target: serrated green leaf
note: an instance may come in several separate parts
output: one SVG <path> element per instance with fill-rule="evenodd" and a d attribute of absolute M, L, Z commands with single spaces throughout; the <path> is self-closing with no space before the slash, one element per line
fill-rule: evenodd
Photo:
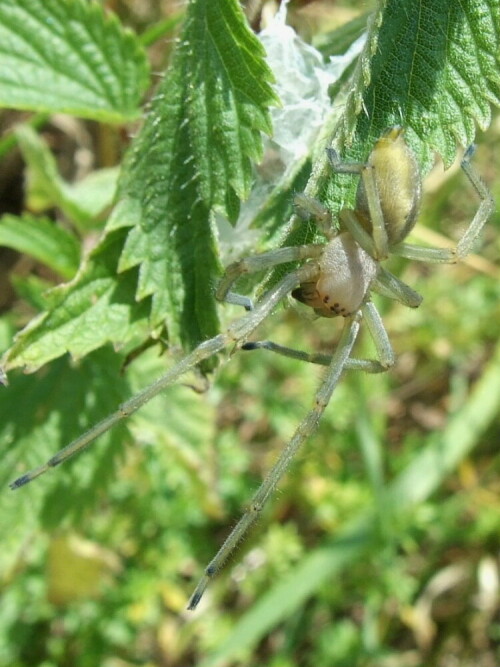
<path fill-rule="evenodd" d="M 127 197 L 138 202 L 141 213 L 141 224 L 129 232 L 119 267 L 141 266 L 137 297 L 153 296 L 152 320 L 155 324 L 166 317 L 170 337 L 189 347 L 217 332 L 217 321 L 213 303 L 213 290 L 219 270 L 212 230 L 211 209 L 218 207 L 230 217 L 234 210 L 234 198 L 247 195 L 251 177 L 251 158 L 261 154 L 260 132 L 270 129 L 267 107 L 275 99 L 269 84 L 270 74 L 262 60 L 262 47 L 246 26 L 237 2 L 207 3 L 196 0 L 189 6 L 180 47 L 171 72 L 160 87 L 143 131 L 136 144 L 122 185 Z M 114 215 L 111 225 L 120 224 L 120 216 Z"/>
<path fill-rule="evenodd" d="M 8 357 L 9 365 L 29 364 L 35 366 L 68 350 L 78 356 L 110 340 L 123 343 L 130 333 L 121 316 L 116 319 L 114 333 L 107 312 L 114 287 L 129 303 L 121 302 L 123 316 L 140 308 L 141 316 L 149 309 L 149 324 L 152 330 L 166 326 L 171 341 L 189 348 L 216 333 L 218 328 L 213 292 L 220 270 L 213 228 L 213 208 L 220 208 L 231 214 L 235 209 L 234 199 L 247 193 L 251 178 L 251 159 L 261 155 L 261 132 L 270 128 L 267 106 L 276 99 L 269 83 L 271 75 L 264 63 L 262 47 L 246 25 L 239 4 L 234 0 L 218 3 L 193 0 L 189 6 L 179 49 L 169 72 L 161 84 L 143 128 L 133 147 L 123 171 L 120 187 L 121 199 L 108 224 L 108 236 L 113 237 L 113 252 L 120 255 L 118 269 L 120 276 L 113 276 L 108 267 L 116 267 L 116 255 L 109 259 L 108 237 L 93 254 L 73 285 L 54 293 L 54 312 L 39 321 L 19 336 Z M 103 285 L 97 297 L 92 297 L 92 285 Z M 99 324 L 98 315 L 105 316 L 110 326 Z M 77 304 L 68 309 L 73 294 Z M 131 291 L 133 274 L 138 281 Z M 103 309 L 96 310 L 96 303 L 103 302 Z M 103 282 L 101 263 L 105 265 Z"/>
<path fill-rule="evenodd" d="M 43 263 L 66 279 L 73 278 L 78 268 L 80 260 L 80 244 L 74 235 L 58 226 L 54 222 L 47 219 L 28 216 L 18 217 L 10 215 L 5 215 L 0 220 L 0 246 L 6 246 L 31 256 Z"/>
<path fill-rule="evenodd" d="M 132 269 L 124 273 L 120 282 L 116 282 L 117 265 L 123 241 L 123 232 L 118 231 L 107 236 L 106 241 L 92 253 L 73 282 L 53 289 L 46 297 L 48 302 L 48 311 L 33 320 L 15 339 L 4 360 L 8 369 L 25 365 L 29 371 L 35 370 L 45 363 L 69 351 L 76 358 L 83 356 L 100 346 L 104 340 L 118 337 L 121 343 L 129 342 L 139 336 L 146 337 L 148 330 L 148 315 L 150 305 L 147 300 L 137 304 L 133 298 L 137 281 L 137 269 Z"/>
<path fill-rule="evenodd" d="M 98 3 L 79 0 L 3 0 L 0 4 L 0 106 L 37 111 L 62 112 L 106 122 L 125 122 L 138 117 L 140 100 L 147 84 L 148 67 L 144 52 L 137 38 L 130 31 L 124 30 L 112 13 L 106 16 Z"/>
<path fill-rule="evenodd" d="M 265 53 L 261 44 L 249 29 L 237 2 L 232 1 L 223 3 L 206 3 L 199 1 L 192 3 L 192 11 L 188 13 L 186 29 L 192 36 L 190 43 L 185 41 L 179 53 L 185 80 L 183 93 L 190 123 L 190 141 L 200 180 L 200 194 L 207 204 L 218 207 L 229 215 L 231 207 L 226 205 L 232 189 L 239 198 L 247 197 L 252 179 L 252 160 L 258 161 L 262 155 L 261 132 L 272 133 L 268 106 L 278 101 L 269 84 L 273 77 L 264 60 Z"/>
<path fill-rule="evenodd" d="M 370 65 L 370 83 L 362 87 L 360 83 L 348 102 L 349 112 L 362 109 L 356 127 L 356 134 L 363 145 L 356 151 L 365 157 L 374 141 L 388 126 L 401 125 L 407 129 L 407 135 L 421 162 L 426 166 L 432 163 L 434 151 L 440 152 L 447 167 L 455 160 L 457 143 L 466 146 L 474 140 L 476 125 L 485 130 L 491 119 L 491 104 L 500 104 L 500 50 L 499 45 L 500 23 L 500 7 L 495 0 L 471 0 L 465 3 L 451 1 L 436 3 L 431 0 L 410 1 L 388 0 L 382 15 L 380 28 L 374 28 L 376 47 Z M 348 138 L 349 132 L 345 124 L 342 142 Z M 363 77 L 359 71 L 355 74 L 360 81 Z"/>

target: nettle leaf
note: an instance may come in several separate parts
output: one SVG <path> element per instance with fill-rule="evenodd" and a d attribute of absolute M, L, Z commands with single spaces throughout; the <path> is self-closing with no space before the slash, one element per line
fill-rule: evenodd
<path fill-rule="evenodd" d="M 450 166 L 456 157 L 457 143 L 465 147 L 474 141 L 476 128 L 487 129 L 491 119 L 491 104 L 500 105 L 500 8 L 496 0 L 472 0 L 462 3 L 451 0 L 437 3 L 432 0 L 388 0 L 372 21 L 367 45 L 349 84 L 352 91 L 347 100 L 346 111 L 334 141 L 347 160 L 365 160 L 378 136 L 388 127 L 399 125 L 405 127 L 407 140 L 416 154 L 424 173 L 433 165 L 435 151 L 441 155 L 446 166 Z M 334 212 L 347 200 L 353 201 L 356 179 L 330 175 L 327 166 L 322 176 L 330 181 L 326 197 Z M 370 62 L 368 72 L 365 63 L 369 56 Z"/>
<path fill-rule="evenodd" d="M 78 356 L 109 342 L 123 343 L 138 335 L 146 335 L 144 324 L 157 333 L 166 325 L 170 341 L 189 348 L 219 331 L 212 291 L 220 271 L 212 218 L 214 209 L 222 210 L 229 217 L 234 216 L 237 200 L 248 193 L 252 176 L 252 159 L 258 159 L 262 150 L 261 132 L 271 130 L 267 107 L 276 100 L 270 84 L 271 75 L 263 59 L 263 48 L 248 27 L 236 0 L 217 3 L 193 0 L 189 6 L 184 29 L 173 64 L 151 104 L 150 112 L 125 164 L 119 188 L 119 202 L 109 221 L 105 238 L 91 254 L 74 283 L 53 292 L 53 311 L 43 315 L 19 335 L 7 358 L 9 368 L 26 364 L 33 369 L 67 351 Z"/>
<path fill-rule="evenodd" d="M 378 49 L 372 63 L 372 82 L 364 94 L 364 101 L 373 126 L 382 130 L 389 125 L 401 124 L 412 129 L 424 157 L 437 150 L 448 167 L 455 159 L 457 143 L 465 147 L 474 140 L 476 125 L 485 130 L 491 121 L 491 103 L 499 104 L 500 94 L 499 48 L 500 10 L 496 0 L 474 0 L 464 3 L 452 2 L 436 3 L 429 0 L 417 3 L 407 1 L 404 8 L 393 0 L 388 3 L 378 37 Z"/>
<path fill-rule="evenodd" d="M 108 235 L 87 261 L 83 269 L 72 282 L 53 289 L 45 297 L 48 303 L 48 310 L 37 317 L 16 337 L 13 345 L 3 358 L 7 368 L 25 366 L 28 372 L 34 371 L 48 361 L 69 352 L 77 359 L 101 346 L 102 342 L 120 336 L 121 341 L 134 341 L 137 337 L 144 338 L 148 336 L 149 300 L 136 302 L 134 298 L 138 276 L 136 268 L 128 271 L 117 282 L 116 277 L 122 242 L 120 234 L 115 232 Z"/>
<path fill-rule="evenodd" d="M 131 31 L 124 29 L 112 14 L 105 14 L 98 3 L 79 0 L 3 0 L 0 4 L 0 106 L 20 109 L 53 112 L 62 112 L 106 122 L 124 122 L 138 117 L 140 100 L 148 83 L 148 66 L 144 51 L 137 38 Z"/>
<path fill-rule="evenodd" d="M 140 211 L 140 223 L 128 233 L 120 263 L 121 270 L 140 264 L 140 276 L 136 298 L 152 295 L 152 324 L 166 319 L 170 339 L 181 341 L 188 348 L 217 332 L 218 327 L 212 291 L 219 272 L 217 250 L 214 242 L 212 212 L 216 208 L 232 219 L 238 208 L 238 199 L 247 196 L 252 180 L 252 159 L 259 160 L 262 150 L 261 131 L 271 131 L 267 107 L 276 100 L 269 84 L 271 75 L 263 60 L 263 48 L 248 28 L 237 2 L 211 3 L 195 0 L 189 7 L 179 49 L 172 70 L 160 87 L 143 131 L 135 145 L 122 184 L 123 195 Z M 111 222 L 111 227 L 129 224 L 118 209 Z"/>

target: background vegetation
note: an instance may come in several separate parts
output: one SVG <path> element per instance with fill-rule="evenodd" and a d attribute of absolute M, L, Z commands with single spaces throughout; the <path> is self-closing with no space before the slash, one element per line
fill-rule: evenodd
<path fill-rule="evenodd" d="M 198 374 L 156 399 L 80 457 L 13 494 L 7 482 L 42 461 L 133 392 L 146 385 L 191 346 L 240 314 L 233 308 L 215 308 L 210 295 L 221 267 L 212 211 L 224 211 L 231 221 L 252 184 L 251 161 L 262 155 L 260 130 L 270 131 L 268 107 L 275 100 L 260 48 L 245 26 L 236 2 L 192 2 L 182 29 L 185 7 L 143 1 L 108 3 L 121 20 L 105 18 L 97 3 L 6 0 L 0 4 L 0 100 L 5 133 L 0 145 L 2 314 L 0 334 L 10 381 L 0 401 L 1 517 L 0 663 L 13 666 L 244 665 L 494 666 L 500 661 L 499 569 L 500 289 L 498 214 L 491 219 L 476 254 L 457 266 L 428 266 L 394 259 L 390 267 L 425 297 L 417 312 L 380 299 L 380 307 L 399 359 L 395 370 L 382 376 L 346 375 L 322 421 L 261 520 L 194 614 L 184 611 L 192 587 L 309 405 L 322 370 L 293 360 L 227 351 L 206 390 Z M 347 46 L 369 25 L 367 46 L 332 91 L 334 105 L 324 124 L 345 154 L 362 158 L 384 128 L 402 121 L 424 172 L 432 166 L 435 151 L 450 166 L 458 144 L 467 145 L 481 126 L 475 165 L 498 198 L 500 122 L 489 110 L 499 97 L 498 53 L 499 9 L 495 0 L 461 3 L 402 2 L 374 5 L 372 15 L 340 3 L 292 3 L 288 20 L 327 55 Z M 456 164 L 445 172 L 439 163 L 426 179 L 423 211 L 414 240 L 445 245 L 457 238 L 478 207 L 476 198 Z M 225 252 L 257 251 L 297 235 L 281 227 L 290 218 L 293 192 L 304 187 L 312 165 L 305 155 L 262 203 L 253 222 L 258 230 Z M 258 334 L 308 350 L 330 350 L 339 322 L 309 322 L 292 309 L 279 309 Z M 351 180 L 333 182 L 323 164 L 324 137 L 310 146 L 314 167 L 307 188 L 337 209 L 353 198 Z M 173 65 L 150 105 L 150 115 L 124 162 L 117 207 L 108 215 L 128 133 L 139 133 L 140 101 L 151 85 L 144 49 L 155 73 Z M 182 28 L 181 46 L 172 60 L 173 36 Z M 262 13 L 248 8 L 251 24 L 259 29 Z M 23 375 L 17 367 L 41 368 L 36 375 Z M 70 288 L 46 289 L 70 279 Z M 14 333 L 30 323 L 12 345 Z"/>

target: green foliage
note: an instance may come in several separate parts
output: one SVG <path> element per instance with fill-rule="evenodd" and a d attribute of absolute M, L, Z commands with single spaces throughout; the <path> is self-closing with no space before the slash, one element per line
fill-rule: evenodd
<path fill-rule="evenodd" d="M 428 0 L 420 2 L 388 0 L 370 20 L 370 29 L 366 46 L 352 77 L 353 87 L 346 100 L 346 106 L 334 141 L 349 161 L 365 160 L 375 140 L 389 127 L 401 124 L 405 129 L 405 135 L 420 163 L 424 174 L 432 166 L 436 151 L 448 168 L 456 157 L 457 142 L 465 148 L 474 141 L 476 126 L 486 130 L 491 120 L 491 102 L 498 105 L 500 97 L 500 73 L 498 67 L 498 28 L 500 21 L 500 9 L 495 1 L 481 0 L 464 3 L 448 2 L 438 3 Z M 317 188 L 333 210 L 337 211 L 353 199 L 355 188 L 352 179 L 341 175 L 331 176 L 326 165 L 319 174 Z"/>
<path fill-rule="evenodd" d="M 263 61 L 263 48 L 244 23 L 236 2 L 206 4 L 200 1 L 190 4 L 176 56 L 151 105 L 146 121 L 122 171 L 119 202 L 107 225 L 107 234 L 83 267 L 78 279 L 70 287 L 61 289 L 54 298 L 52 316 L 41 319 L 20 336 L 8 356 L 8 366 L 30 365 L 33 369 L 68 350 L 75 356 L 80 356 L 110 341 L 122 344 L 145 332 L 145 313 L 149 329 L 157 333 L 166 327 L 171 343 L 183 342 L 185 349 L 216 333 L 218 326 L 212 290 L 220 271 L 213 232 L 214 209 L 223 210 L 231 220 L 238 213 L 238 198 L 248 194 L 251 178 L 251 158 L 257 160 L 261 154 L 260 131 L 270 131 L 267 107 L 275 98 L 269 84 L 270 75 Z M 100 326 L 99 321 L 104 315 L 103 308 L 114 315 L 112 326 Z"/>
<path fill-rule="evenodd" d="M 30 110 L 68 113 L 105 122 L 124 122 L 138 116 L 138 105 L 147 82 L 148 68 L 144 52 L 133 35 L 123 29 L 117 20 L 105 15 L 97 2 L 87 3 L 82 0 L 34 2 L 30 0 L 3 0 L 0 6 L 0 56 L 2 63 L 2 75 L 0 79 L 0 104 L 6 107 Z"/>
<path fill-rule="evenodd" d="M 13 469 L 21 462 L 34 465 L 43 451 L 49 455 L 54 441 L 68 441 L 90 426 L 101 414 L 103 409 L 109 411 L 131 390 L 126 380 L 117 381 L 120 360 L 107 349 L 89 357 L 75 369 L 65 360 L 60 360 L 34 384 L 29 377 L 19 378 L 9 389 L 9 400 L 2 402 L 1 415 L 2 425 L 2 437 L 5 465 L 2 471 L 1 486 L 6 489 Z M 71 467 L 62 481 L 50 480 L 48 485 L 35 487 L 29 491 L 30 501 L 20 503 L 8 494 L 2 494 L 3 521 L 14 521 L 14 525 L 23 525 L 27 513 L 33 514 L 33 502 L 38 504 L 37 510 L 27 523 L 31 526 L 37 514 L 44 525 L 59 525 L 64 514 L 74 515 L 82 513 L 88 504 L 92 505 L 91 498 L 96 488 L 104 488 L 113 475 L 114 460 L 123 456 L 124 428 L 115 433 L 110 433 L 95 453 L 98 460 L 89 468 L 84 461 L 76 461 L 76 466 Z M 4 553 L 4 559 L 13 558 L 15 554 L 14 550 Z M 61 497 L 65 498 L 63 513 L 61 506 Z M 19 530 L 16 535 L 18 539 L 24 536 Z M 13 442 L 17 445 L 13 448 L 7 446 Z M 23 409 L 12 409 L 17 405 Z"/>
<path fill-rule="evenodd" d="M 223 213 L 232 224 L 253 183 L 252 163 L 262 158 L 262 132 L 270 132 L 269 107 L 276 102 L 262 47 L 245 23 L 238 1 L 190 0 L 175 54 L 149 105 L 148 114 L 123 163 L 117 185 L 116 170 L 96 170 L 79 183 L 70 183 L 40 135 L 23 124 L 14 134 L 27 166 L 27 213 L 0 218 L 0 243 L 37 261 L 34 274 L 13 277 L 20 300 L 1 318 L 0 337 L 6 348 L 17 326 L 24 326 L 5 356 L 6 368 L 35 370 L 54 359 L 34 377 L 11 373 L 0 404 L 1 485 L 0 522 L 4 546 L 1 557 L 0 663 L 14 666 L 167 664 L 324 665 L 442 665 L 448 655 L 464 664 L 481 649 L 486 665 L 500 634 L 494 610 L 475 604 L 484 591 L 478 574 L 498 552 L 498 443 L 500 395 L 498 241 L 487 231 L 482 261 L 456 267 L 418 267 L 396 259 L 391 269 L 426 296 L 419 312 L 380 302 L 400 363 L 388 376 L 344 377 L 320 428 L 244 548 L 209 591 L 203 612 L 186 622 L 183 612 L 193 581 L 220 544 L 307 407 L 319 376 L 316 369 L 295 361 L 233 351 L 210 392 L 197 394 L 204 386 L 196 372 L 101 439 L 92 450 L 15 493 L 6 490 L 9 480 L 43 461 L 162 372 L 168 362 L 157 351 L 167 340 L 174 358 L 219 330 L 212 294 L 221 268 L 215 216 Z M 325 198 L 334 211 L 352 201 L 356 178 L 330 175 L 324 156 L 327 140 L 350 159 L 363 159 L 385 127 L 402 123 L 424 173 L 438 152 L 447 166 L 490 120 L 490 105 L 499 103 L 500 14 L 496 0 L 435 1 L 386 0 L 367 18 L 368 38 L 360 58 L 341 76 L 322 137 L 311 148 L 312 172 L 304 161 L 285 180 L 269 186 L 250 221 L 270 244 L 301 242 L 308 230 L 290 214 L 294 190 Z M 147 69 L 141 45 L 175 27 L 178 18 L 158 21 L 140 39 L 97 5 L 77 0 L 0 2 L 0 102 L 10 108 L 65 112 L 101 121 L 123 122 L 137 117 Z M 431 196 L 425 217 L 430 226 L 451 236 L 474 214 L 474 199 L 459 173 Z M 269 337 L 303 349 L 331 349 L 333 321 L 310 324 L 289 311 L 276 316 Z M 76 554 L 68 578 L 78 582 L 92 557 L 100 563 L 86 596 L 75 589 L 62 601 L 53 582 L 68 576 L 68 562 L 57 555 L 56 543 L 75 534 L 86 537 L 88 549 Z M 441 608 L 431 584 L 451 563 L 465 566 L 452 604 Z M 324 53 L 338 53 L 338 40 L 347 48 L 359 32 L 360 19 L 321 40 Z M 499 138 L 492 133 L 490 155 L 479 150 L 480 171 L 491 181 L 488 164 L 498 165 Z M 99 242 L 93 237 L 116 197 Z M 436 622 L 437 634 L 431 640 L 424 630 Z M 58 286 L 52 271 L 70 283 Z"/>
<path fill-rule="evenodd" d="M 60 176 L 55 158 L 46 144 L 30 126 L 24 124 L 16 127 L 15 132 L 18 146 L 28 167 L 27 184 L 27 200 L 31 210 L 40 211 L 55 206 L 78 228 L 84 230 L 94 225 L 95 218 L 112 204 L 116 188 L 117 169 L 104 169 L 93 172 L 90 176 L 74 185 L 66 182 Z"/>
<path fill-rule="evenodd" d="M 10 247 L 21 253 L 29 255 L 47 266 L 64 278 L 69 279 L 76 273 L 80 259 L 80 249 L 76 237 L 62 228 L 55 225 L 48 219 L 29 216 L 19 217 L 5 214 L 0 220 L 0 246 Z"/>

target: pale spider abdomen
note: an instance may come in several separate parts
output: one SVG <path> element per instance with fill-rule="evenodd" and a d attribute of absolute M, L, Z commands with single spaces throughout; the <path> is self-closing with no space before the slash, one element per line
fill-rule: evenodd
<path fill-rule="evenodd" d="M 354 240 L 349 234 L 343 233 L 326 244 L 324 251 L 318 263 L 319 267 L 319 276 L 316 282 L 302 283 L 299 288 L 292 292 L 292 296 L 298 300 L 313 308 L 318 315 L 325 317 L 334 317 L 339 315 L 346 317 L 357 311 L 361 305 L 377 272 L 377 263 Z"/>
<path fill-rule="evenodd" d="M 404 240 L 415 224 L 421 199 L 421 179 L 417 162 L 413 153 L 405 142 L 402 128 L 396 127 L 387 131 L 377 142 L 368 159 L 368 165 L 374 168 L 374 175 L 388 239 L 391 246 Z M 360 222 L 370 234 L 371 232 L 371 214 L 362 179 L 358 188 L 356 204 L 356 211 Z"/>

